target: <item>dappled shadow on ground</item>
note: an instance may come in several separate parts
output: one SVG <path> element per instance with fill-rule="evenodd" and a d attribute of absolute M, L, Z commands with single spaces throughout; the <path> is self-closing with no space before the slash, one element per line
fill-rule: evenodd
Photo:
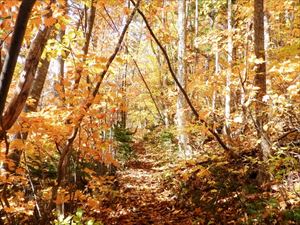
<path fill-rule="evenodd" d="M 162 170 L 160 169 L 156 160 L 159 156 L 158 153 L 146 152 L 142 144 L 137 144 L 135 147 L 135 151 L 137 155 L 137 159 L 127 163 L 127 169 L 123 171 L 118 172 L 117 177 L 119 184 L 119 196 L 105 208 L 103 208 L 101 220 L 106 224 L 117 224 L 124 225 L 128 224 L 145 225 L 155 224 L 159 225 L 168 224 L 178 224 L 187 225 L 192 224 L 191 215 L 189 211 L 176 208 L 176 202 L 171 192 L 165 189 L 163 182 L 161 182 Z"/>
<path fill-rule="evenodd" d="M 150 144 L 145 143 L 146 150 L 141 142 L 134 145 L 136 159 L 126 162 L 126 169 L 118 172 L 116 176 L 117 186 L 117 194 L 102 204 L 101 215 L 97 219 L 101 220 L 105 225 L 149 225 L 168 225 L 224 224 L 299 224 L 300 219 L 299 200 L 295 192 L 286 192 L 288 199 L 283 199 L 282 191 L 275 191 L 275 180 L 269 182 L 262 185 L 257 183 L 257 161 L 253 162 L 247 157 L 243 155 L 235 159 L 228 158 L 225 154 L 214 154 L 202 152 L 189 160 L 171 159 L 172 155 L 161 149 L 156 149 Z"/>

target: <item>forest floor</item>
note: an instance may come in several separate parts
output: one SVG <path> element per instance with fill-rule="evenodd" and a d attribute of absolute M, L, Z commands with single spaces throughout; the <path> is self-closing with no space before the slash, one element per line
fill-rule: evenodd
<path fill-rule="evenodd" d="M 244 156 L 234 159 L 230 158 L 220 150 L 216 151 L 217 147 L 213 144 L 200 152 L 188 160 L 180 159 L 174 150 L 175 146 L 165 146 L 153 138 L 147 141 L 139 141 L 133 144 L 134 157 L 125 163 L 123 169 L 119 169 L 113 178 L 115 194 L 108 197 L 103 203 L 99 214 L 95 218 L 100 219 L 104 225 L 187 225 L 218 224 L 300 224 L 300 199 L 295 187 L 291 191 L 281 183 L 274 180 L 261 185 L 256 182 L 258 162 L 252 162 L 252 156 Z"/>
<path fill-rule="evenodd" d="M 157 224 L 155 225 L 180 224 L 185 225 L 192 224 L 191 216 L 191 212 L 176 207 L 175 195 L 170 190 L 166 189 L 162 180 L 166 170 L 166 166 L 170 166 L 169 162 L 164 161 L 164 157 L 156 150 L 152 150 L 151 148 L 147 148 L 146 149 L 142 142 L 134 144 L 135 159 L 126 163 L 126 169 L 118 172 L 116 178 L 118 182 L 119 195 L 111 205 L 111 201 L 108 208 L 104 209 L 105 215 L 102 221 L 104 224 L 131 225 L 144 225 Z"/>

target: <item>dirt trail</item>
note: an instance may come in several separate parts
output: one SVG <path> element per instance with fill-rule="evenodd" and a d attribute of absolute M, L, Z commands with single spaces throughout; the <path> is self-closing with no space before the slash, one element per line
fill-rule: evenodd
<path fill-rule="evenodd" d="M 161 176 L 164 171 L 162 167 L 159 166 L 161 157 L 158 153 L 147 152 L 142 143 L 134 144 L 134 148 L 137 154 L 137 159 L 128 163 L 128 168 L 124 171 L 118 172 L 117 177 L 119 184 L 120 192 L 120 196 L 114 204 L 114 209 L 106 219 L 105 224 L 109 225 L 110 224 L 125 225 L 129 224 L 140 225 L 148 225 L 152 224 L 157 225 L 177 224 L 186 225 L 192 224 L 190 215 L 187 211 L 176 209 L 176 202 L 171 192 L 164 188 L 161 180 Z"/>

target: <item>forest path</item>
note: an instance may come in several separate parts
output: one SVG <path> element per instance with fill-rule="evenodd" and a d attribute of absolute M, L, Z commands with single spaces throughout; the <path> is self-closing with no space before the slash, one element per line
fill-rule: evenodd
<path fill-rule="evenodd" d="M 117 172 L 117 179 L 119 183 L 119 187 L 120 195 L 114 203 L 113 209 L 114 208 L 103 222 L 108 225 L 109 224 L 125 225 L 129 224 L 136 225 L 148 225 L 152 224 L 157 225 L 171 225 L 176 224 L 187 225 L 192 224 L 191 217 L 187 210 L 181 210 L 176 208 L 176 202 L 172 193 L 164 187 L 162 179 L 163 174 L 167 165 L 163 160 L 162 154 L 153 150 L 144 147 L 143 143 L 134 143 L 134 149 L 137 156 L 135 160 L 131 161 L 127 164 L 127 170 Z"/>

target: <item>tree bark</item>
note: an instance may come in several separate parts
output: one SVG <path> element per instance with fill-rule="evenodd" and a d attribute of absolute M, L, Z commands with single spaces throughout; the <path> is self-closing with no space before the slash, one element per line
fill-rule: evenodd
<path fill-rule="evenodd" d="M 29 97 L 34 100 L 32 104 L 28 104 L 28 102 L 25 106 L 25 111 L 29 111 L 33 112 L 37 111 L 38 105 L 40 101 L 41 96 L 45 81 L 47 76 L 50 63 L 50 61 L 46 58 L 44 59 L 42 59 L 40 63 L 41 64 L 36 73 L 36 75 L 33 83 L 31 92 Z"/>
<path fill-rule="evenodd" d="M 255 72 L 254 85 L 259 88 L 256 94 L 256 102 L 255 107 L 257 128 L 258 135 L 260 139 L 261 155 L 263 160 L 267 160 L 271 153 L 270 145 L 269 140 L 266 133 L 262 127 L 267 123 L 267 116 L 266 112 L 267 108 L 265 103 L 263 102 L 263 98 L 266 94 L 266 69 L 264 41 L 264 0 L 254 0 L 254 48 L 256 57 L 260 62 L 255 65 Z"/>
<path fill-rule="evenodd" d="M 215 50 L 214 48 L 215 54 L 214 52 L 215 58 L 215 75 L 217 78 L 220 74 L 220 70 L 219 57 L 219 43 L 217 40 L 215 44 Z M 217 94 L 217 90 L 214 89 L 213 91 L 212 102 L 212 106 L 213 120 L 215 123 L 215 116 L 216 118 L 215 114 L 216 110 L 217 105 L 216 107 Z"/>
<path fill-rule="evenodd" d="M 39 103 L 44 84 L 48 73 L 48 69 L 50 64 L 49 60 L 45 59 L 41 61 L 41 65 L 38 69 L 36 75 L 30 95 L 30 96 L 34 101 L 30 103 L 27 102 L 25 106 L 24 111 L 28 112 L 32 112 L 36 111 Z M 6 164 L 5 169 L 7 170 L 14 171 L 19 165 L 21 157 L 22 151 L 22 149 L 14 148 L 15 149 L 10 149 L 10 151 L 7 157 L 14 163 L 14 167 L 12 168 L 8 168 Z M 19 132 L 14 135 L 13 139 L 22 139 L 24 142 L 27 138 L 28 134 L 28 132 Z"/>
<path fill-rule="evenodd" d="M 227 11 L 227 28 L 228 36 L 227 51 L 228 59 L 228 67 L 226 75 L 225 99 L 225 121 L 224 132 L 229 138 L 230 134 L 230 124 L 231 98 L 231 78 L 232 74 L 233 58 L 233 41 L 232 36 L 233 38 L 232 19 L 232 0 L 228 0 Z"/>
<path fill-rule="evenodd" d="M 63 84 L 65 69 L 65 59 L 63 55 L 59 55 L 55 61 L 55 67 L 57 68 L 53 76 L 53 81 L 51 87 L 52 85 L 53 95 L 56 97 L 63 97 L 60 99 L 64 100 L 64 97 L 65 93 L 64 89 L 61 90 L 57 89 L 59 85 L 59 88 L 63 88 L 64 87 Z M 65 30 L 60 30 L 57 35 L 57 37 L 56 37 L 58 42 L 62 43 L 64 35 L 65 35 Z"/>
<path fill-rule="evenodd" d="M 186 67 L 185 63 L 186 43 L 186 0 L 178 0 L 178 39 L 179 37 L 178 46 L 178 65 L 177 78 L 183 89 L 187 88 L 186 87 Z M 178 95 L 176 109 L 176 122 L 178 130 L 178 140 L 179 154 L 185 156 L 191 156 L 191 149 L 188 145 L 188 138 L 185 130 L 186 126 L 186 114 L 185 109 L 186 103 L 182 93 L 178 88 Z"/>
<path fill-rule="evenodd" d="M 9 130 L 17 119 L 24 107 L 32 86 L 34 80 L 34 76 L 36 71 L 44 48 L 51 32 L 51 27 L 43 26 L 38 32 L 30 48 L 25 64 L 24 69 L 20 76 L 20 80 L 15 93 L 3 116 L 2 125 L 3 131 Z"/>
<path fill-rule="evenodd" d="M 5 59 L 4 63 L 0 77 L 0 120 L 2 120 L 2 116 L 5 106 L 7 96 L 9 89 L 13 76 L 20 51 L 26 30 L 28 22 L 31 12 L 36 0 L 23 0 L 20 6 L 19 12 L 17 18 L 14 30 L 10 47 L 7 55 Z M 6 130 L 3 126 L 1 130 Z"/>
<path fill-rule="evenodd" d="M 198 27 L 199 13 L 199 0 L 195 0 L 195 35 L 197 38 L 198 34 Z"/>

